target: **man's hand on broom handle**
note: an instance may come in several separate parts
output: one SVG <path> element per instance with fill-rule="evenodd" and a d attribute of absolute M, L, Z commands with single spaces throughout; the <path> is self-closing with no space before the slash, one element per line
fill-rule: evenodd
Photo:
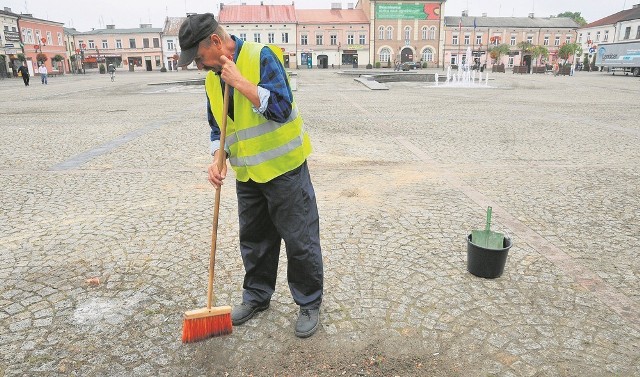
<path fill-rule="evenodd" d="M 223 180 L 226 178 L 227 168 L 225 152 L 219 149 L 214 153 L 214 157 L 212 162 L 208 168 L 208 179 L 211 184 L 218 190 L 223 183 Z M 218 160 L 222 157 L 222 161 Z M 218 168 L 222 165 L 222 169 Z"/>

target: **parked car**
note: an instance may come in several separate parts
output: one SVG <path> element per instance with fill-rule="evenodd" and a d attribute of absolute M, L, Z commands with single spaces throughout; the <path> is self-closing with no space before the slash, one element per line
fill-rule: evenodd
<path fill-rule="evenodd" d="M 403 71 L 407 71 L 421 68 L 421 64 L 418 62 L 406 62 L 401 64 L 401 70 Z"/>

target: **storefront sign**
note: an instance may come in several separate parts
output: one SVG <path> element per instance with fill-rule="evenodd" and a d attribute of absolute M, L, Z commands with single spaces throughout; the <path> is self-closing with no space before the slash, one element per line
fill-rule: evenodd
<path fill-rule="evenodd" d="M 5 38 L 7 41 L 20 42 L 20 36 L 18 32 L 16 31 L 14 31 L 4 30 Z"/>

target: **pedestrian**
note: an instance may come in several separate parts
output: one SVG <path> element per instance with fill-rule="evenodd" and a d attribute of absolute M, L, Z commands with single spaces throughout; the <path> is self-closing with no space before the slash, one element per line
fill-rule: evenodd
<path fill-rule="evenodd" d="M 48 71 L 44 63 L 42 63 L 39 67 L 38 71 L 41 77 L 41 83 L 47 85 L 48 83 L 47 79 L 48 77 Z"/>
<path fill-rule="evenodd" d="M 29 86 L 30 76 L 30 74 L 28 68 L 26 64 L 28 63 L 24 62 L 23 61 L 23 65 L 18 68 L 18 72 L 21 75 L 25 86 Z"/>
<path fill-rule="evenodd" d="M 553 66 L 553 74 L 554 76 L 558 76 L 559 72 L 559 66 L 557 62 L 555 62 Z"/>
<path fill-rule="evenodd" d="M 218 160 L 227 158 L 236 175 L 236 190 L 238 205 L 240 250 L 245 270 L 242 303 L 234 307 L 231 315 L 233 325 L 242 325 L 258 312 L 268 309 L 275 287 L 281 241 L 285 242 L 288 264 L 287 276 L 289 288 L 294 301 L 300 307 L 295 327 L 295 335 L 302 338 L 312 336 L 319 326 L 319 315 L 323 292 L 323 264 L 319 236 L 319 214 L 306 159 L 311 152 L 311 145 L 293 96 L 282 61 L 281 48 L 243 40 L 226 32 L 211 13 L 190 15 L 182 24 L 179 31 L 179 41 L 182 51 L 177 65 L 186 66 L 194 60 L 199 70 L 207 70 L 205 86 L 213 161 L 208 169 L 208 179 L 216 189 L 220 189 L 227 172 L 226 162 L 222 170 L 218 171 Z M 231 90 L 225 151 L 218 150 L 221 118 L 223 111 L 223 87 L 229 84 Z"/>

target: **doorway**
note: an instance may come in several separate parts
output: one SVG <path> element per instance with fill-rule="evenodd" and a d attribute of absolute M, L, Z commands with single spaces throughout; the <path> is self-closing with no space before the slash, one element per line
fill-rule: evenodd
<path fill-rule="evenodd" d="M 318 68 L 320 68 L 324 69 L 328 68 L 328 56 L 326 55 L 319 55 L 317 56 Z"/>
<path fill-rule="evenodd" d="M 405 47 L 401 52 L 401 63 L 408 62 L 413 62 L 413 52 L 411 48 Z"/>

